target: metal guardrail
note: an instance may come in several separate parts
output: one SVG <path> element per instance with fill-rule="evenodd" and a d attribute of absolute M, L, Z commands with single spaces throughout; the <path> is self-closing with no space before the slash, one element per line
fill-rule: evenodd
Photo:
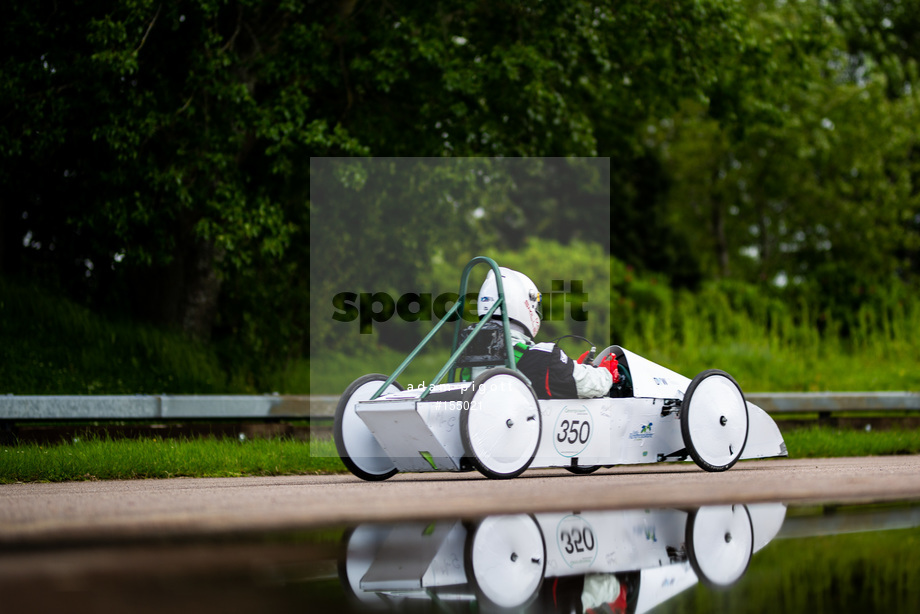
<path fill-rule="evenodd" d="M 315 405 L 317 410 L 325 411 L 331 399 L 333 412 L 338 397 L 260 395 L 192 395 L 32 396 L 0 395 L 0 420 L 13 421 L 100 420 L 170 420 L 193 419 L 251 419 L 294 418 L 305 419 L 311 417 L 311 406 Z"/>
<path fill-rule="evenodd" d="M 859 412 L 916 411 L 920 410 L 920 393 L 912 392 L 828 392 L 824 393 L 751 393 L 746 395 L 746 399 L 772 414 L 797 413 L 818 413 Z"/>
<path fill-rule="evenodd" d="M 8 395 L 0 397 L 0 421 L 133 420 L 244 419 L 301 419 L 333 417 L 338 400 L 338 395 L 287 396 L 281 395 L 193 395 L 99 396 L 26 396 Z M 911 412 L 920 410 L 920 393 L 909 392 L 847 393 L 749 393 L 747 399 L 771 414 L 817 413 L 822 416 L 843 412 Z"/>
<path fill-rule="evenodd" d="M 912 529 L 920 527 L 920 507 L 913 505 L 907 507 L 901 507 L 863 510 L 849 513 L 834 513 L 831 506 L 831 512 L 810 516 L 787 517 L 777 537 L 781 539 L 788 538 L 795 539 L 818 536 L 905 529 Z"/>

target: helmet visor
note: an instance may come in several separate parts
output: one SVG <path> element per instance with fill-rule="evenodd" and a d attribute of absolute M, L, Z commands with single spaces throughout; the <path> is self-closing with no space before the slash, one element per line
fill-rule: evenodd
<path fill-rule="evenodd" d="M 543 321 L 542 298 L 542 294 L 538 291 L 532 290 L 529 297 L 540 320 Z"/>

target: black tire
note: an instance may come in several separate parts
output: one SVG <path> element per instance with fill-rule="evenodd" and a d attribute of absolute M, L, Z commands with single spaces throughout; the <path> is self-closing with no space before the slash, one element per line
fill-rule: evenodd
<path fill-rule="evenodd" d="M 389 376 L 374 373 L 362 376 L 351 383 L 342 394 L 336 409 L 334 423 L 334 439 L 337 451 L 343 463 L 356 476 L 367 481 L 380 481 L 388 479 L 397 473 L 395 466 L 382 470 L 369 470 L 367 460 L 357 456 L 353 460 L 354 451 L 349 451 L 347 446 L 343 428 L 346 418 L 345 413 L 349 408 L 351 399 L 359 389 L 369 383 L 379 382 L 378 387 L 387 380 Z M 396 381 L 390 384 L 400 390 L 404 390 Z M 360 427 L 366 428 L 361 422 Z"/>
<path fill-rule="evenodd" d="M 568 466 L 564 468 L 573 474 L 580 475 L 588 475 L 600 469 L 600 466 Z"/>
<path fill-rule="evenodd" d="M 720 472 L 729 469 L 740 459 L 747 441 L 750 424 L 746 401 L 739 385 L 728 373 L 717 369 L 710 369 L 700 373 L 691 381 L 683 400 L 680 412 L 681 432 L 686 449 L 698 466 L 709 472 Z M 735 389 L 740 400 L 741 406 L 727 409 L 733 410 L 732 422 L 733 432 L 735 421 L 743 419 L 743 437 L 730 437 L 723 444 L 728 446 L 729 455 L 724 457 L 710 453 L 712 445 L 723 445 L 721 441 L 714 443 L 707 441 L 693 440 L 701 435 L 695 425 L 699 425 L 702 421 L 717 434 L 722 434 L 715 427 L 717 421 L 723 429 L 729 423 L 724 413 L 720 413 L 721 408 L 714 408 L 710 405 L 703 406 L 699 403 L 709 403 L 709 399 L 702 399 L 698 391 L 713 382 L 713 378 L 718 378 L 728 390 Z M 698 401 L 694 405 L 695 394 Z"/>
<path fill-rule="evenodd" d="M 461 436 L 465 452 L 472 465 L 485 476 L 492 479 L 505 479 L 517 477 L 529 467 L 535 457 L 538 448 L 542 431 L 542 419 L 538 400 L 529 383 L 519 372 L 503 367 L 494 367 L 479 375 L 463 395 L 463 408 L 461 412 Z M 471 418 L 474 412 L 493 412 L 490 416 L 500 419 L 508 408 L 496 407 L 482 408 L 483 398 L 491 391 L 486 382 L 499 376 L 510 376 L 524 385 L 518 387 L 518 391 L 529 396 L 528 404 L 532 409 L 527 411 L 526 422 L 536 421 L 536 436 L 532 438 L 532 449 L 526 445 L 529 456 L 526 452 L 520 456 L 524 460 L 503 471 L 489 466 L 481 453 L 481 446 L 475 434 L 471 432 Z M 509 429 L 513 428 L 513 420 L 507 419 Z"/>

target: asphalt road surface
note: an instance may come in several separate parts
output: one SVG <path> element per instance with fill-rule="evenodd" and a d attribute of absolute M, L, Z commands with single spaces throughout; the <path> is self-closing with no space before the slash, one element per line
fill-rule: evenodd
<path fill-rule="evenodd" d="M 765 502 L 804 503 L 854 503 L 920 499 L 920 456 L 892 456 L 888 457 L 745 461 L 723 473 L 705 473 L 691 463 L 615 467 L 582 477 L 560 470 L 533 470 L 513 480 L 488 480 L 475 473 L 449 474 L 402 474 L 381 483 L 364 482 L 350 475 L 115 481 L 0 485 L 0 547 L 89 542 L 289 530 L 355 522 L 466 517 L 503 513 L 693 506 L 711 504 Z"/>

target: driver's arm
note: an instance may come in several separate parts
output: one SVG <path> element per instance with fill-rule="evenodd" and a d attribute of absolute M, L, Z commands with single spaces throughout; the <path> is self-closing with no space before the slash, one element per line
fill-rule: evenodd
<path fill-rule="evenodd" d="M 608 369 L 585 364 L 581 364 L 575 363 L 573 374 L 577 393 L 579 398 L 593 398 L 605 396 L 613 385 L 613 378 L 611 373 Z"/>

